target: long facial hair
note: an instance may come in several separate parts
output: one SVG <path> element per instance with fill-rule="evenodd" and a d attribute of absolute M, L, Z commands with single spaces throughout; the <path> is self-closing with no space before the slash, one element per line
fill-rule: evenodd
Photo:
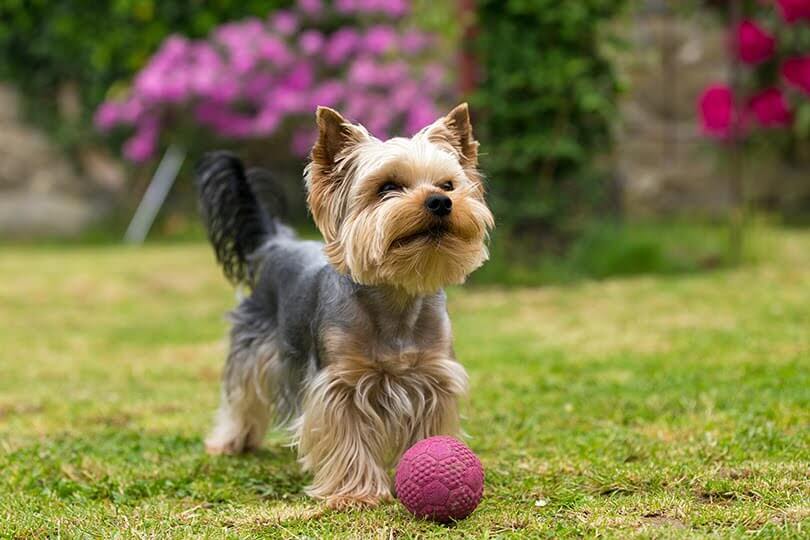
<path fill-rule="evenodd" d="M 460 283 L 489 257 L 485 241 L 494 221 L 485 201 L 481 177 L 477 169 L 477 143 L 473 138 L 466 105 L 461 105 L 420 132 L 411 139 L 397 138 L 383 142 L 371 137 L 363 127 L 350 124 L 333 110 L 321 108 L 318 112 L 319 139 L 312 151 L 312 161 L 307 170 L 308 200 L 313 216 L 327 243 L 326 253 L 334 267 L 361 284 L 395 286 L 411 294 L 429 294 L 446 285 Z M 433 193 L 440 193 L 452 200 L 452 212 L 439 219 L 425 209 L 425 199 Z M 381 194 L 380 187 L 392 183 L 399 189 Z"/>

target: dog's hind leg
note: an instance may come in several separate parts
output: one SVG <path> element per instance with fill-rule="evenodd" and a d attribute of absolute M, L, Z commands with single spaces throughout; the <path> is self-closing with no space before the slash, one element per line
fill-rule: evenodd
<path fill-rule="evenodd" d="M 280 361 L 277 344 L 272 331 L 260 333 L 253 329 L 240 325 L 237 320 L 232 333 L 231 347 L 223 373 L 221 403 L 215 417 L 214 426 L 205 441 L 206 451 L 211 454 L 236 454 L 257 448 L 261 445 L 273 413 L 280 367 Z"/>

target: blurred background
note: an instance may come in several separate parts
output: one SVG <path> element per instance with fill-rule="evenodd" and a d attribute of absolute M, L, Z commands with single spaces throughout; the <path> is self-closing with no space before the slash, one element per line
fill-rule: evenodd
<path fill-rule="evenodd" d="M 532 284 L 625 274 L 689 272 L 734 264 L 751 256 L 746 231 L 760 223 L 803 227 L 810 218 L 810 0 L 447 0 L 190 0 L 182 3 L 151 0 L 4 0 L 0 6 L 0 241 L 11 246 L 23 243 L 121 243 L 129 226 L 133 243 L 202 241 L 192 181 L 193 164 L 204 150 L 230 147 L 250 163 L 273 169 L 288 199 L 288 219 L 313 236 L 304 205 L 301 173 L 314 138 L 313 119 L 316 105 L 333 106 L 380 138 L 412 134 L 462 100 L 470 101 L 491 203 L 498 221 L 491 262 L 473 277 L 480 283 Z M 140 216 L 132 231 L 131 222 L 140 204 Z"/>

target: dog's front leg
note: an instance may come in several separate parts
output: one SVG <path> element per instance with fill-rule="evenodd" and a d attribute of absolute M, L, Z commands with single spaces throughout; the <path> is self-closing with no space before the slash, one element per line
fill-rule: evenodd
<path fill-rule="evenodd" d="M 356 505 L 372 506 L 391 498 L 390 480 L 386 471 L 385 459 L 386 453 L 385 422 L 372 407 L 363 407 L 363 400 L 358 398 L 358 389 L 343 378 L 339 369 L 330 366 L 323 369 L 310 384 L 303 405 L 303 410 L 296 429 L 299 459 L 304 469 L 313 473 L 314 478 L 306 492 L 311 496 L 325 500 L 330 507 L 339 508 Z"/>

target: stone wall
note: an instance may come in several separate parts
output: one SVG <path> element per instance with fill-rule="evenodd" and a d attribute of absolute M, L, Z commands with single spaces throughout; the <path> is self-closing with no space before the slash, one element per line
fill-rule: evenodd
<path fill-rule="evenodd" d="M 699 134 L 696 113 L 697 98 L 708 83 L 729 80 L 726 34 L 719 21 L 706 12 L 696 12 L 687 16 L 675 1 L 649 0 L 637 3 L 632 19 L 623 22 L 622 35 L 628 38 L 630 47 L 619 56 L 619 66 L 628 87 L 621 104 L 621 121 L 616 148 L 616 159 L 622 181 L 623 204 L 627 215 L 638 217 L 686 214 L 716 216 L 724 215 L 730 203 L 729 155 L 724 155 L 715 144 Z M 804 205 L 810 202 L 810 170 L 800 165 L 790 165 L 772 156 L 740 155 L 747 198 L 760 205 L 783 209 Z"/>
<path fill-rule="evenodd" d="M 122 188 L 124 181 L 123 168 L 101 150 L 89 148 L 81 151 L 77 159 L 79 166 L 67 158 L 61 148 L 54 144 L 45 133 L 24 122 L 20 117 L 19 95 L 7 85 L 0 84 L 0 237 L 68 236 L 77 234 L 109 211 L 115 193 Z"/>

